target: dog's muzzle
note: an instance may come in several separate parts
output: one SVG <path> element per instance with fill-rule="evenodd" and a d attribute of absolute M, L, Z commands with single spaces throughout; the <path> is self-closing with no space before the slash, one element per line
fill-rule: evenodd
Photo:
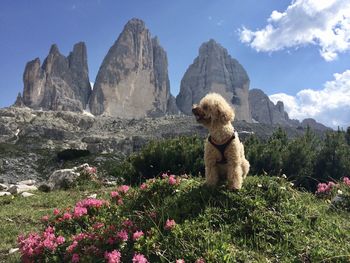
<path fill-rule="evenodd" d="M 192 108 L 192 112 L 196 118 L 197 121 L 203 120 L 205 115 L 203 111 L 197 106 L 196 106 Z"/>

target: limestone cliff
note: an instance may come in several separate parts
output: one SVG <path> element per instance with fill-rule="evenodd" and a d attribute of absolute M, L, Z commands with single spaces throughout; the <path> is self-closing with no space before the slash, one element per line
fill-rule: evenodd
<path fill-rule="evenodd" d="M 90 102 L 90 106 L 91 112 L 95 115 L 101 115 L 122 117 L 129 118 L 136 118 L 148 116 L 159 116 L 176 111 L 173 106 L 168 75 L 168 63 L 166 53 L 159 43 L 158 38 L 152 38 L 150 33 L 143 21 L 136 19 L 132 19 L 125 25 L 124 29 L 117 40 L 108 52 L 98 72 Z"/>
<path fill-rule="evenodd" d="M 49 54 L 41 67 L 39 57 L 27 63 L 23 76 L 24 87 L 23 92 L 23 103 L 30 108 L 48 110 L 82 111 L 86 106 L 89 97 L 91 93 L 91 88 L 88 75 L 87 54 L 85 44 L 81 42 L 75 45 L 68 57 L 63 56 L 59 51 L 56 45 L 52 45 Z"/>
<path fill-rule="evenodd" d="M 251 122 L 251 117 L 248 100 L 249 88 L 249 78 L 245 70 L 239 62 L 231 57 L 228 53 L 227 50 L 213 40 L 207 42 L 202 44 L 199 50 L 199 55 L 189 67 L 181 81 L 180 92 L 176 99 L 177 107 L 186 114 L 191 114 L 192 104 L 198 103 L 200 99 L 210 92 L 216 92 L 222 95 L 228 101 L 232 104 L 236 111 L 236 119 Z"/>

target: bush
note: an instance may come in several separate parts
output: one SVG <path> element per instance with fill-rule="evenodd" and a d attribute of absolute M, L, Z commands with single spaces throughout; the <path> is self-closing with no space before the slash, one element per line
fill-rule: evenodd
<path fill-rule="evenodd" d="M 204 159 L 203 161 L 204 152 L 203 139 L 196 137 L 181 137 L 173 139 L 149 142 L 139 153 L 133 154 L 112 170 L 111 174 L 115 176 L 124 178 L 127 183 L 132 184 L 143 182 L 145 180 L 156 176 L 160 176 L 164 171 L 175 174 L 183 174 L 188 173 L 193 175 L 204 174 Z"/>

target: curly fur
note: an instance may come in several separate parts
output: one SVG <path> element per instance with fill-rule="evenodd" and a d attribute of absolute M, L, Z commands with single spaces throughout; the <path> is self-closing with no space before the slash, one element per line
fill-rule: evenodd
<path fill-rule="evenodd" d="M 227 187 L 232 190 L 236 189 L 237 190 L 242 187 L 243 180 L 248 174 L 250 165 L 249 164 L 245 157 L 243 144 L 240 142 L 237 131 L 235 132 L 231 122 L 234 120 L 235 114 L 233 109 L 222 96 L 216 93 L 209 93 L 202 99 L 198 105 L 193 105 L 192 111 L 195 116 L 197 121 L 202 124 L 208 129 L 212 139 L 217 144 L 223 144 L 229 140 L 233 133 L 235 133 L 235 137 L 225 149 L 224 155 L 227 160 L 227 164 L 218 164 L 222 157 L 221 154 L 207 139 L 205 143 L 205 152 L 204 154 L 205 164 L 206 184 L 210 186 L 216 186 L 222 178 L 223 179 L 227 180 Z"/>

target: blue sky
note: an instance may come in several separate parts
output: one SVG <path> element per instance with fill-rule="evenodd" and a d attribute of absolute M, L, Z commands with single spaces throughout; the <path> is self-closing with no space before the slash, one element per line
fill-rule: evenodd
<path fill-rule="evenodd" d="M 128 20 L 134 17 L 143 19 L 153 36 L 157 35 L 168 55 L 171 92 L 176 96 L 179 91 L 180 81 L 187 68 L 198 54 L 198 47 L 204 42 L 212 38 L 228 49 L 229 53 L 241 63 L 247 71 L 251 81 L 250 88 L 260 88 L 274 100 L 283 99 L 290 114 L 296 118 L 313 117 L 324 123 L 331 122 L 333 126 L 350 124 L 350 117 L 334 118 L 340 114 L 350 116 L 350 66 L 350 39 L 349 35 L 350 18 L 343 21 L 333 21 L 335 16 L 344 17 L 340 10 L 350 10 L 346 0 L 238 0 L 179 0 L 175 1 L 145 0 L 116 1 L 110 0 L 65 0 L 57 1 L 47 0 L 25 1 L 1 0 L 0 5 L 0 57 L 2 62 L 0 66 L 0 108 L 14 103 L 17 93 L 23 90 L 22 75 L 26 62 L 38 57 L 43 61 L 47 55 L 51 44 L 56 43 L 62 53 L 67 56 L 76 42 L 83 41 L 87 44 L 90 81 L 94 82 L 99 67 L 108 50 L 117 38 Z M 333 107 L 328 111 L 337 112 L 323 119 L 325 102 L 320 104 L 317 100 L 327 100 L 330 91 L 334 94 L 334 88 L 340 94 L 348 94 L 340 102 L 336 99 L 332 100 Z M 330 37 L 329 31 L 318 30 L 330 26 L 335 35 Z M 310 23 L 315 20 L 315 24 Z"/>

